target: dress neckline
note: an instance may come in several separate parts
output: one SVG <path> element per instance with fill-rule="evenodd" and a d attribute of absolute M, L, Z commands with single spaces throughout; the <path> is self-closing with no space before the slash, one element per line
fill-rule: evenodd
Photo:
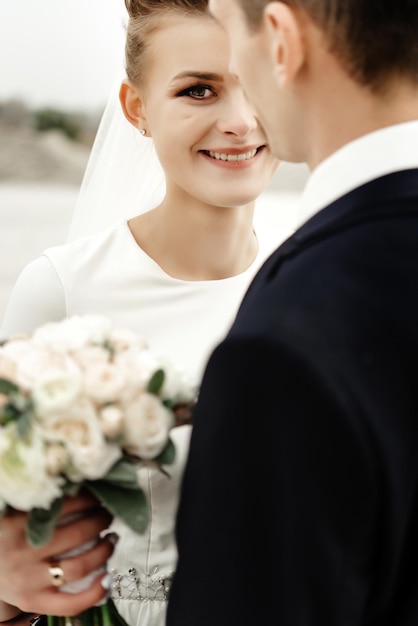
<path fill-rule="evenodd" d="M 261 245 L 257 230 L 255 232 L 258 244 L 258 251 L 253 261 L 244 271 L 232 276 L 220 279 L 202 280 L 187 280 L 174 277 L 161 268 L 159 264 L 146 253 L 138 243 L 134 237 L 127 220 L 123 220 L 120 224 L 124 230 L 126 235 L 129 240 L 131 248 L 146 261 L 149 267 L 162 278 L 166 279 L 167 281 L 179 283 L 185 285 L 194 285 L 198 284 L 207 285 L 211 284 L 216 285 L 235 282 L 239 282 L 246 279 L 248 275 L 254 273 L 254 268 L 258 268 L 265 257 L 263 254 L 263 246 Z"/>

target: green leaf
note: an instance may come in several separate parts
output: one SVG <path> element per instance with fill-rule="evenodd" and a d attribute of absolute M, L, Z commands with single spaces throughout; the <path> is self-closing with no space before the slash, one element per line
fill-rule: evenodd
<path fill-rule="evenodd" d="M 153 375 L 150 380 L 148 384 L 147 391 L 153 394 L 158 395 L 163 385 L 165 378 L 165 374 L 163 370 L 159 368 Z"/>
<path fill-rule="evenodd" d="M 105 349 L 109 352 L 110 358 L 112 360 L 116 352 L 114 346 L 108 341 L 106 340 L 102 343 L 96 344 Z"/>
<path fill-rule="evenodd" d="M 54 501 L 49 509 L 34 508 L 30 511 L 26 529 L 26 537 L 29 544 L 33 547 L 39 547 L 48 543 L 54 531 L 63 502 L 63 498 L 59 498 Z"/>
<path fill-rule="evenodd" d="M 154 459 L 157 464 L 165 465 L 172 464 L 175 459 L 175 447 L 171 439 L 169 439 L 166 446 L 159 456 Z"/>
<path fill-rule="evenodd" d="M 138 489 L 137 469 L 133 462 L 125 459 L 121 459 L 112 467 L 105 477 L 104 480 L 113 484 L 121 486 L 127 489 Z"/>
<path fill-rule="evenodd" d="M 17 410 L 22 413 L 28 411 L 34 411 L 33 401 L 22 393 L 16 393 L 11 396 L 11 402 Z"/>
<path fill-rule="evenodd" d="M 0 418 L 0 423 L 4 425 L 14 421 L 19 420 L 21 416 L 27 414 L 32 421 L 33 417 L 33 404 L 31 398 L 22 394 L 14 384 L 9 381 L 0 378 L 0 386 L 3 385 L 4 392 L 6 391 L 5 387 L 7 387 L 9 400 L 8 404 L 5 405 L 1 411 Z M 28 431 L 24 426 L 24 432 L 21 432 L 18 425 L 19 435 L 23 438 L 25 437 Z M 1 388 L 0 393 L 2 393 Z"/>
<path fill-rule="evenodd" d="M 4 406 L 1 412 L 0 420 L 2 425 L 5 425 L 11 422 L 15 421 L 19 418 L 21 414 L 12 403 L 8 403 L 8 404 Z"/>
<path fill-rule="evenodd" d="M 26 439 L 31 429 L 34 416 L 33 411 L 27 411 L 18 417 L 17 422 L 17 432 L 20 439 Z"/>
<path fill-rule="evenodd" d="M 141 534 L 145 532 L 149 522 L 149 507 L 144 493 L 138 486 L 136 490 L 130 489 L 124 489 L 118 486 L 102 481 L 85 482 L 85 487 L 89 489 L 99 500 L 107 510 L 120 519 L 130 528 L 135 532 Z"/>
<path fill-rule="evenodd" d="M 19 393 L 19 387 L 14 383 L 13 382 L 3 378 L 0 378 L 0 393 L 4 394 L 4 395 L 8 396 Z"/>
<path fill-rule="evenodd" d="M 69 481 L 68 481 L 62 486 L 62 490 L 65 495 L 72 496 L 76 496 L 80 490 L 82 486 L 82 484 Z"/>

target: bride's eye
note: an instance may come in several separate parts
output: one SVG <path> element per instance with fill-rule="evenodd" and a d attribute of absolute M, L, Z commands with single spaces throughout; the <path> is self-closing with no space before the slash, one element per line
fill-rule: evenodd
<path fill-rule="evenodd" d="M 214 96 L 215 94 L 211 87 L 204 85 L 195 85 L 181 91 L 178 95 L 181 96 L 187 96 L 199 100 L 204 100 Z"/>

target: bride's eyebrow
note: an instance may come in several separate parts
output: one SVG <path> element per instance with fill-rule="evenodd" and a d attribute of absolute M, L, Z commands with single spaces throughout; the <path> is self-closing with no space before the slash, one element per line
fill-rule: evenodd
<path fill-rule="evenodd" d="M 208 72 L 203 72 L 191 70 L 187 70 L 182 72 L 181 72 L 174 77 L 173 80 L 178 80 L 186 78 L 192 78 L 200 80 L 209 81 L 223 81 L 223 76 L 220 74 Z"/>

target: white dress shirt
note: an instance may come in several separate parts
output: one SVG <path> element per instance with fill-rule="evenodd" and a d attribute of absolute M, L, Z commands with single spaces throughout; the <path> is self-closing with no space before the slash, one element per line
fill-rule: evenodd
<path fill-rule="evenodd" d="M 384 128 L 361 137 L 345 145 L 321 163 L 312 173 L 302 194 L 299 215 L 298 226 L 302 225 L 322 209 L 345 194 L 362 185 L 386 174 L 418 167 L 418 120 L 403 123 Z"/>

